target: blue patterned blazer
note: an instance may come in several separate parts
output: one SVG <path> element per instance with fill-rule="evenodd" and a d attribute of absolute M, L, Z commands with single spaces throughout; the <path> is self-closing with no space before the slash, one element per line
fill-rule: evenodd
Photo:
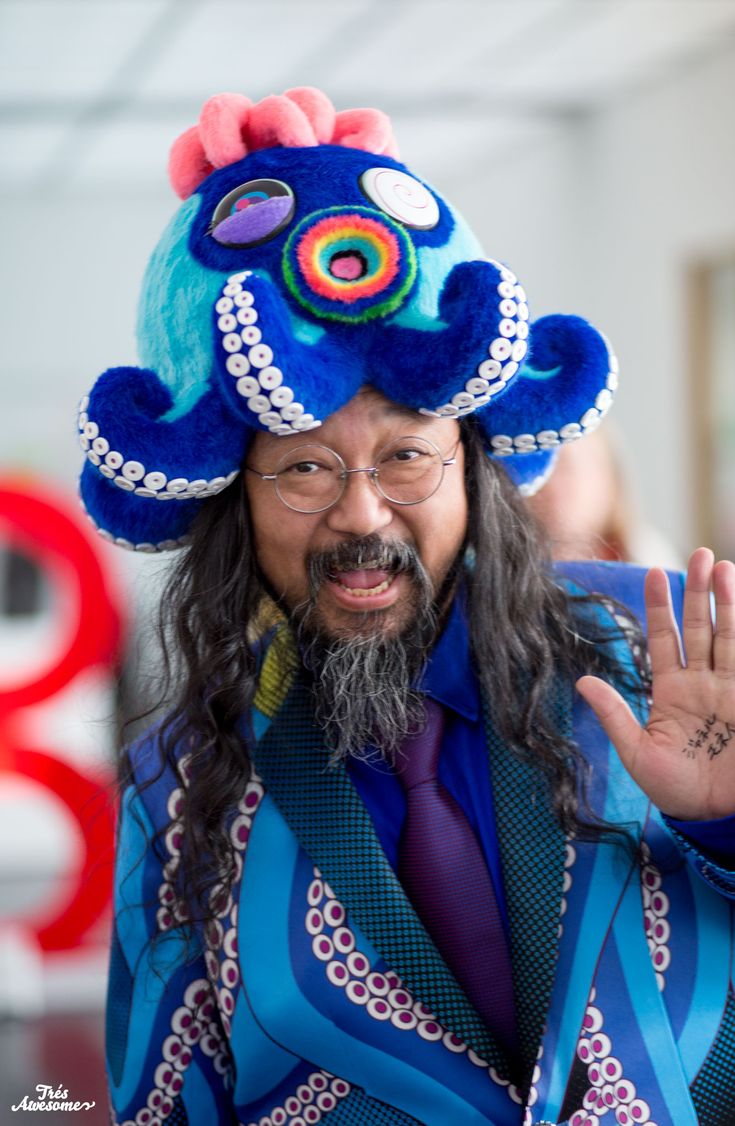
<path fill-rule="evenodd" d="M 551 812 L 545 781 L 533 767 L 509 756 L 487 720 L 487 744 L 508 914 L 522 1059 L 511 1067 L 424 930 L 378 842 L 370 817 L 343 767 L 326 769 L 328 755 L 312 717 L 308 690 L 297 674 L 285 699 L 275 690 L 267 654 L 252 716 L 257 777 L 246 784 L 231 829 L 239 863 L 235 887 L 219 889 L 217 922 L 205 934 L 189 930 L 175 903 L 180 840 L 177 819 L 188 763 L 183 747 L 177 775 L 168 769 L 139 794 L 132 787 L 124 796 L 119 834 L 108 1010 L 107 1049 L 110 1093 L 115 1123 L 269 1126 L 472 1126 L 567 1123 L 571 1126 L 731 1126 L 735 1121 L 735 1009 L 732 973 L 734 875 L 702 856 L 673 831 L 630 779 L 590 711 L 579 698 L 559 714 L 592 766 L 592 806 L 608 820 L 628 823 L 641 842 L 640 858 L 614 844 L 566 841 Z M 615 596 L 640 613 L 643 571 L 621 565 L 566 566 L 566 581 Z M 139 783 L 159 774 L 155 732 L 134 747 L 134 763 Z M 632 660 L 623 641 L 620 657 Z"/>

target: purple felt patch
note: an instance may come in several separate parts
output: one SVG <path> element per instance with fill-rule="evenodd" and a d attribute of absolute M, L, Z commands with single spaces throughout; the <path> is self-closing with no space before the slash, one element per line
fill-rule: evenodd
<path fill-rule="evenodd" d="M 294 197 L 289 196 L 275 196 L 258 203 L 252 203 L 221 221 L 212 232 L 212 236 L 220 243 L 227 246 L 251 246 L 270 238 L 283 228 L 291 218 L 294 208 Z"/>

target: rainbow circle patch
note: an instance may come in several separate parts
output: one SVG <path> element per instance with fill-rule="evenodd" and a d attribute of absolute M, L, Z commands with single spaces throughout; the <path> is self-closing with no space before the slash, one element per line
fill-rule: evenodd
<path fill-rule="evenodd" d="M 387 217 L 367 208 L 355 207 L 335 207 L 317 212 L 305 218 L 292 232 L 283 250 L 283 272 L 288 289 L 302 305 L 318 317 L 353 323 L 358 323 L 385 316 L 395 310 L 404 302 L 416 279 L 416 256 L 412 241 L 403 228 Z"/>

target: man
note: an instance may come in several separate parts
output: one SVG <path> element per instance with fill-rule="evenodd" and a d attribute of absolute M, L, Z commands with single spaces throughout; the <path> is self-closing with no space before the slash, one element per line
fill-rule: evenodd
<path fill-rule="evenodd" d="M 634 615 L 643 609 L 642 576 L 636 569 L 579 565 L 554 573 L 495 449 L 525 477 L 540 476 L 552 442 L 538 386 L 564 379 L 564 407 L 588 422 L 556 425 L 554 442 L 588 428 L 613 368 L 595 332 L 572 317 L 534 323 L 528 380 L 517 382 L 524 300 L 508 270 L 463 258 L 469 240 L 451 209 L 386 155 L 393 143 L 372 118 L 338 120 L 315 92 L 298 90 L 258 108 L 231 96 L 208 103 L 197 130 L 176 146 L 172 175 L 188 199 L 154 259 L 144 314 L 163 293 L 168 336 L 183 329 L 176 294 L 216 301 L 213 372 L 202 389 L 172 377 L 154 325 L 145 349 L 157 371 L 113 370 L 99 380 L 79 422 L 90 454 L 82 494 L 97 525 L 129 546 L 188 541 L 165 598 L 178 689 L 168 718 L 131 749 L 122 810 L 108 1014 L 108 1057 L 112 1103 L 119 1122 L 407 1124 L 586 1122 L 727 1123 L 735 1112 L 731 962 L 731 819 L 735 801 L 735 568 L 701 548 L 691 558 L 683 606 L 684 666 L 665 573 L 652 570 L 645 587 L 652 685 Z M 319 208 L 311 195 L 318 172 L 337 201 Z M 212 331 L 183 321 L 193 354 Z M 532 443 L 503 437 L 522 416 Z M 229 270 L 224 288 L 203 271 Z M 352 153 L 336 151 L 349 125 Z"/>

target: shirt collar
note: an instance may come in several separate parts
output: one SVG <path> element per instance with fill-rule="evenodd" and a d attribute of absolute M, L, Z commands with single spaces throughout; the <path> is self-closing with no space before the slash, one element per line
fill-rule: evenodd
<path fill-rule="evenodd" d="M 455 596 L 444 628 L 432 651 L 421 681 L 421 691 L 442 705 L 455 711 L 470 721 L 476 722 L 480 714 L 480 695 L 476 676 L 471 663 L 467 618 L 466 595 L 464 588 L 460 587 Z"/>

